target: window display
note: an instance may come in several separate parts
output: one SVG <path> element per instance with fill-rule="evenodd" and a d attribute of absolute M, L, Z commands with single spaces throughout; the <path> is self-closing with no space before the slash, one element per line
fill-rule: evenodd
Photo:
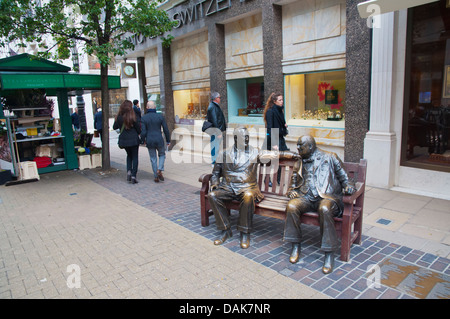
<path fill-rule="evenodd" d="M 232 123 L 249 123 L 263 124 L 262 117 L 265 103 L 264 98 L 264 86 L 263 77 L 257 77 L 255 78 L 231 80 L 227 81 L 228 104 L 229 120 Z"/>
<path fill-rule="evenodd" d="M 298 125 L 315 126 L 320 125 L 317 121 L 321 121 L 322 126 L 327 126 L 340 128 L 344 128 L 345 102 L 345 89 L 346 85 L 345 78 L 345 71 L 331 71 L 325 72 L 289 75 L 285 76 L 285 84 L 286 90 L 285 95 L 285 102 L 286 118 L 292 124 Z"/>
<path fill-rule="evenodd" d="M 180 90 L 173 92 L 174 100 L 175 122 L 178 124 L 192 124 L 193 126 L 195 120 L 204 120 L 207 114 L 207 109 L 209 105 L 210 95 L 210 91 L 209 87 L 204 89 L 200 89 Z"/>
<path fill-rule="evenodd" d="M 408 56 L 406 67 L 406 87 L 403 130 L 406 137 L 402 144 L 402 165 L 406 166 L 450 172 L 450 149 L 449 145 L 450 135 L 450 51 L 448 36 L 442 36 L 450 33 L 450 10 L 444 0 L 425 5 L 416 7 L 409 10 L 408 31 L 411 35 L 409 40 L 407 52 Z"/>

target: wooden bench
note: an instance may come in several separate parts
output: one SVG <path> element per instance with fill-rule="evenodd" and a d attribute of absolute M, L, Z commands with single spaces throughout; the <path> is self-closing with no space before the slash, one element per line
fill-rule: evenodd
<path fill-rule="evenodd" d="M 344 164 L 350 180 L 354 181 L 357 191 L 350 196 L 343 196 L 344 209 L 343 216 L 334 218 L 336 230 L 341 239 L 341 254 L 340 259 L 348 262 L 350 254 L 350 248 L 353 243 L 360 244 L 362 232 L 364 196 L 365 188 L 366 170 L 367 164 L 366 160 L 362 159 L 359 164 L 346 162 Z M 285 210 L 289 198 L 285 195 L 291 178 L 295 161 L 291 160 L 283 160 L 279 162 L 281 169 L 280 185 L 273 181 L 277 181 L 277 171 L 272 169 L 272 171 L 270 165 L 262 164 L 259 165 L 258 182 L 260 189 L 265 196 L 263 200 L 255 205 L 255 214 L 261 215 L 284 220 L 286 215 Z M 202 174 L 199 179 L 202 184 L 200 192 L 201 214 L 201 225 L 204 227 L 209 225 L 209 217 L 213 214 L 207 197 L 210 187 L 210 179 L 213 174 Z M 317 212 L 309 212 L 302 215 L 301 222 L 305 224 L 320 226 Z M 228 209 L 239 210 L 239 203 L 235 201 L 227 205 Z M 269 187 L 269 176 L 273 184 Z"/>

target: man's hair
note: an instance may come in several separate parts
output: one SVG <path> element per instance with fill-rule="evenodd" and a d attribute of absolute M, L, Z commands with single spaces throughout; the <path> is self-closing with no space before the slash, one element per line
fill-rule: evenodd
<path fill-rule="evenodd" d="M 133 101 L 133 105 L 136 105 L 140 102 L 136 99 L 134 100 Z"/>
<path fill-rule="evenodd" d="M 212 101 L 219 97 L 221 95 L 217 92 L 213 91 L 212 93 L 211 91 L 211 101 Z"/>
<path fill-rule="evenodd" d="M 156 103 L 153 101 L 151 100 L 147 102 L 147 107 L 148 109 L 152 109 L 156 108 Z"/>

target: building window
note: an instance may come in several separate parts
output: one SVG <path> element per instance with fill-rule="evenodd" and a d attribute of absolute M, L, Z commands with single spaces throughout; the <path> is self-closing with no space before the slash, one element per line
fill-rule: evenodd
<path fill-rule="evenodd" d="M 126 89 L 124 88 L 122 89 L 118 89 L 110 90 L 109 93 L 109 116 L 110 118 L 114 118 L 118 112 L 119 109 L 121 104 L 126 98 Z M 94 113 L 95 114 L 98 107 L 102 107 L 103 109 L 102 103 L 101 92 L 99 91 L 95 91 L 91 93 L 92 101 L 92 105 Z"/>
<path fill-rule="evenodd" d="M 406 166 L 450 172 L 450 151 L 449 146 L 450 128 L 450 9 L 445 0 L 412 8 L 408 12 L 408 31 L 405 88 L 405 98 L 401 165 Z"/>
<path fill-rule="evenodd" d="M 262 120 L 265 103 L 264 98 L 264 86 L 263 77 L 255 77 L 255 78 L 231 80 L 227 81 L 228 114 L 230 123 L 260 124 L 264 124 L 263 119 Z"/>
<path fill-rule="evenodd" d="M 338 128 L 344 128 L 345 102 L 345 71 L 335 71 L 288 75 L 285 76 L 285 102 L 286 118 L 289 125 L 310 126 L 316 126 Z"/>
<path fill-rule="evenodd" d="M 210 100 L 210 91 L 209 87 L 204 89 L 198 89 L 178 90 L 173 92 L 174 100 L 175 123 L 179 124 L 195 124 L 194 120 L 204 120 L 206 116 Z"/>

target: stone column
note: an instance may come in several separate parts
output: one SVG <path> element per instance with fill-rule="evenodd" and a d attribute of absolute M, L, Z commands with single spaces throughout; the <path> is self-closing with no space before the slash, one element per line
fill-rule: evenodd
<path fill-rule="evenodd" d="M 272 92 L 279 92 L 283 94 L 284 81 L 283 76 L 283 72 L 281 62 L 283 55 L 282 30 L 282 13 L 281 6 L 275 5 L 270 0 L 265 2 L 269 2 L 262 5 L 262 21 L 263 43 L 264 77 L 264 89 L 265 101 L 267 100 Z"/>
<path fill-rule="evenodd" d="M 170 132 L 173 132 L 175 124 L 174 105 L 172 85 L 171 86 L 172 76 L 171 57 L 170 48 L 163 47 L 162 43 L 158 43 L 157 47 L 158 53 L 159 72 L 160 84 L 160 97 L 162 109 Z"/>
<path fill-rule="evenodd" d="M 218 92 L 221 96 L 221 101 L 220 105 L 226 119 L 228 119 L 227 96 L 227 88 L 225 72 L 226 63 L 225 52 L 225 36 L 224 25 L 220 24 L 212 23 L 208 25 L 208 44 L 209 54 L 210 76 L 210 90 Z"/>
<path fill-rule="evenodd" d="M 380 28 L 373 28 L 373 43 L 370 115 L 370 129 L 365 138 L 364 143 L 364 157 L 368 160 L 367 183 L 373 186 L 387 188 L 393 187 L 394 182 L 395 162 L 396 154 L 395 152 L 397 140 L 393 125 L 394 96 L 395 80 L 394 67 L 396 42 L 395 33 L 395 13 L 387 13 L 380 16 Z"/>
<path fill-rule="evenodd" d="M 346 23 L 347 27 L 346 34 L 346 92 L 345 115 L 345 138 L 344 155 L 345 161 L 354 162 L 358 162 L 364 155 L 364 140 L 369 124 L 370 94 L 371 50 L 372 50 L 371 41 L 372 30 L 367 25 L 367 20 L 360 17 L 357 8 L 357 4 L 365 0 L 347 0 L 346 5 Z"/>

